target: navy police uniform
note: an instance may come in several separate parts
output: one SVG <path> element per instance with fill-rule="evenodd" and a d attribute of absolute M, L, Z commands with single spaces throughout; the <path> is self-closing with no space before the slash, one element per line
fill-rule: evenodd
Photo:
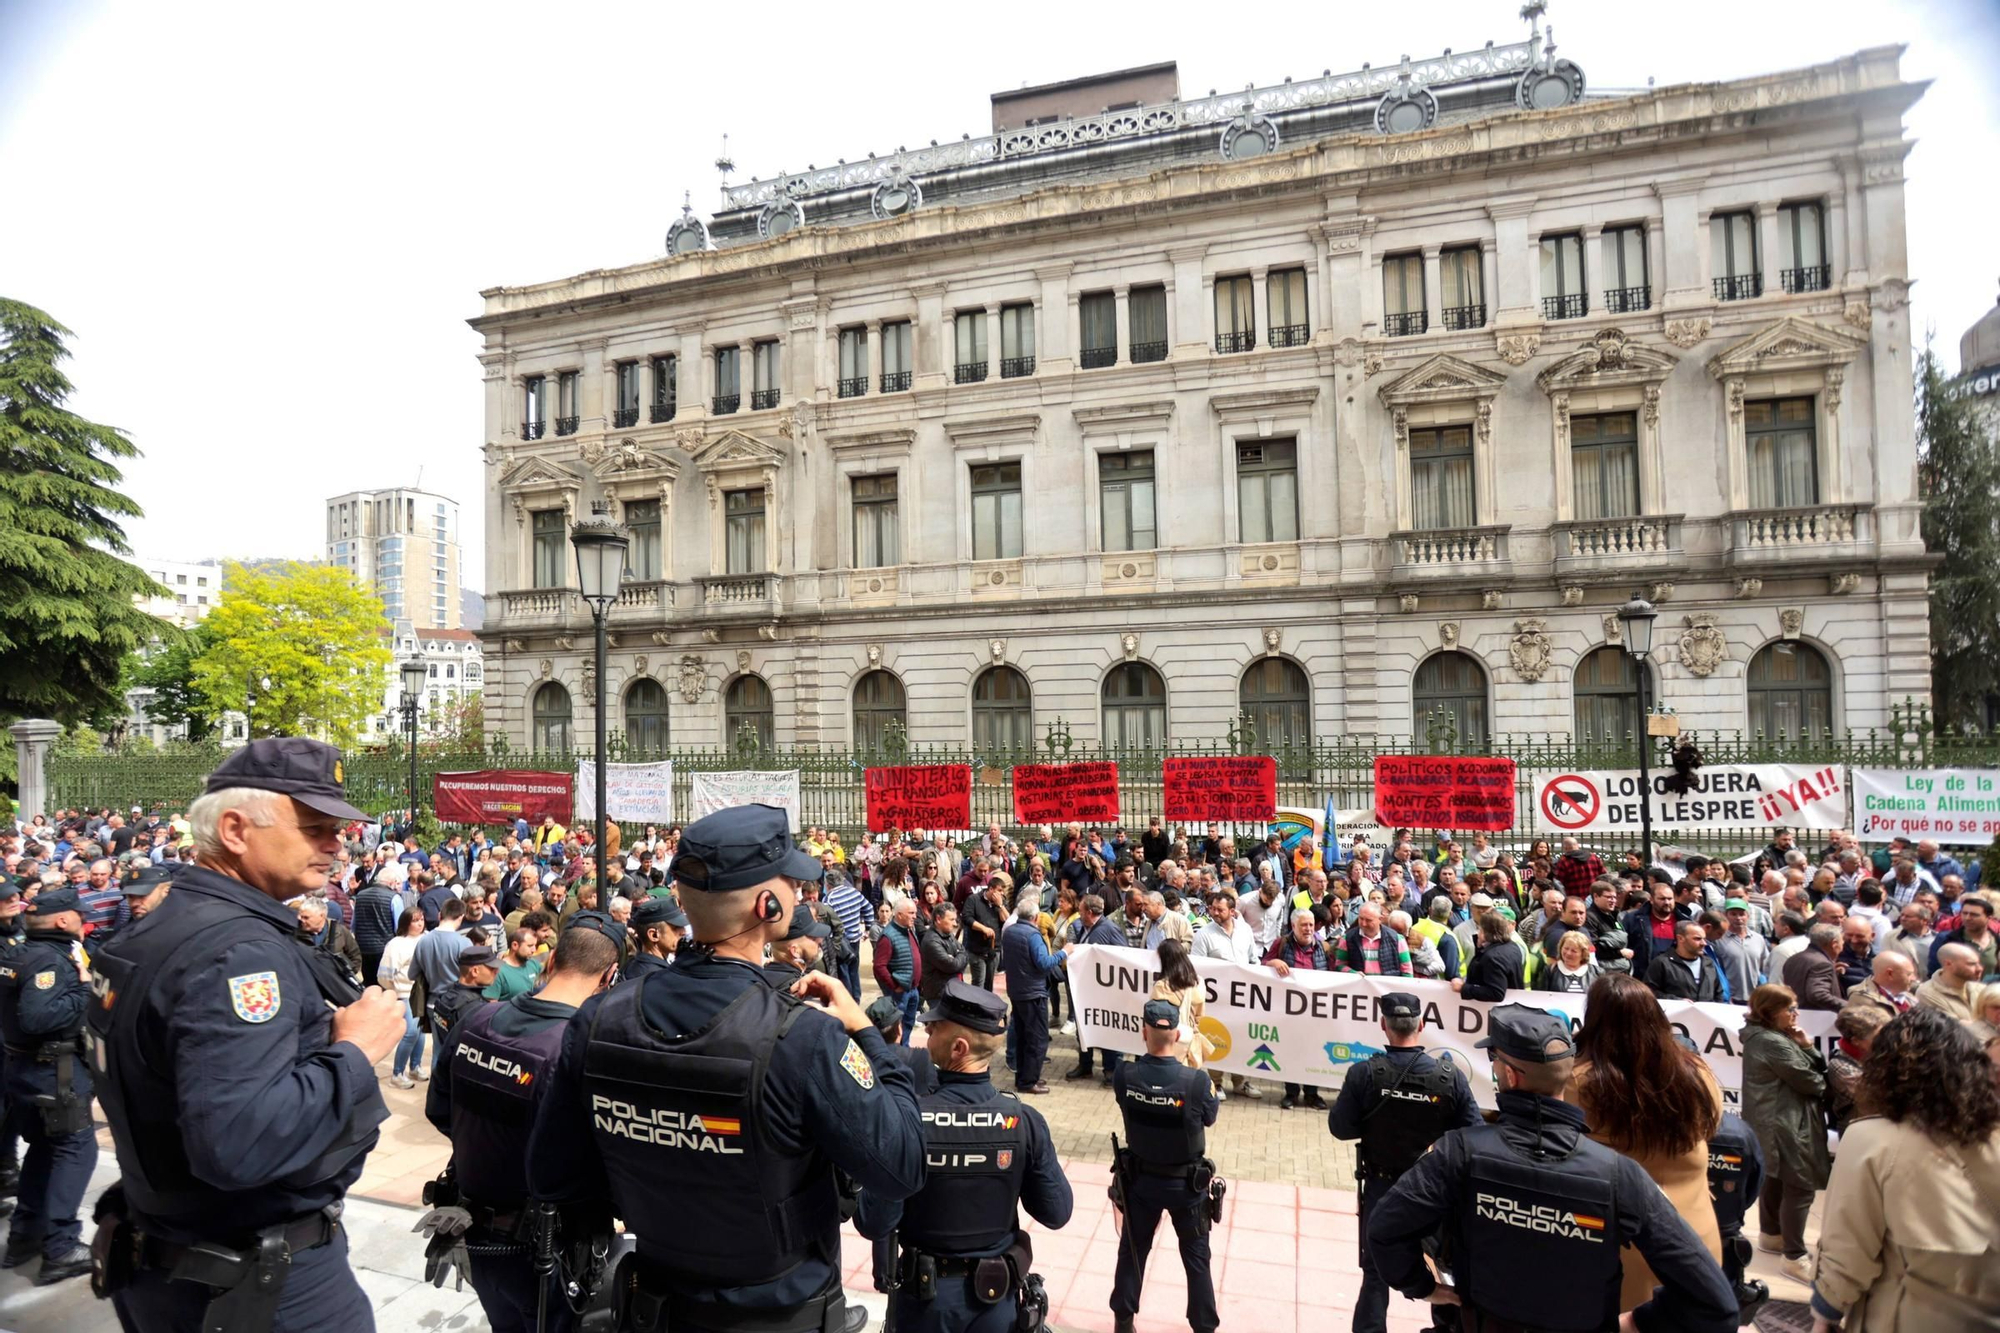
<path fill-rule="evenodd" d="M 923 1188 L 904 1202 L 861 1193 L 856 1221 L 859 1232 L 869 1239 L 900 1238 L 901 1246 L 889 1326 L 903 1333 L 1014 1333 L 1023 1291 L 1047 1313 L 1038 1278 L 1030 1284 L 1031 1247 L 1019 1224 L 1020 1207 L 1045 1228 L 1061 1228 L 1071 1217 L 1074 1199 L 1041 1113 L 996 1090 L 985 1067 L 975 1071 L 939 1070 L 936 1090 L 920 1098 L 927 1170 Z M 972 1031 L 997 1035 L 1005 1030 L 1006 1001 L 983 989 L 953 978 L 921 1021 L 926 1024 L 953 1023 Z"/>
<path fill-rule="evenodd" d="M 8 950 L 0 964 L 0 1036 L 6 1051 L 5 1088 L 8 1130 L 26 1144 L 11 1229 L 0 1265 L 12 1268 L 40 1253 L 42 1263 L 35 1283 L 45 1285 L 89 1271 L 89 1250 L 81 1243 L 78 1211 L 98 1154 L 90 1110 L 92 1087 L 80 1040 L 91 989 L 78 970 L 79 939 L 61 929 L 42 928 L 27 931 L 22 944 Z M 81 911 L 79 895 L 73 887 L 44 892 L 28 909 L 38 918 Z"/>
<path fill-rule="evenodd" d="M 676 1333 L 754 1328 L 761 1333 L 838 1333 L 850 1322 L 841 1293 L 840 1218 L 835 1168 L 884 1198 L 906 1198 L 923 1182 L 922 1130 L 911 1079 L 872 1025 L 850 1035 L 830 1015 L 793 997 L 759 966 L 701 949 L 586 1003 L 568 1029 L 529 1141 L 529 1182 L 533 1197 L 565 1205 L 565 1225 L 601 1225 L 615 1213 L 636 1241 L 634 1306 L 641 1328 L 663 1308 Z M 727 892 L 818 876 L 820 863 L 793 846 L 784 811 L 749 805 L 707 815 L 686 829 L 673 870 L 683 892 Z M 790 906 L 780 884 L 759 893 L 757 911 L 767 925 L 783 921 Z"/>
<path fill-rule="evenodd" d="M 939 1085 L 938 1072 L 925 1047 L 900 1045 L 900 1033 L 903 1017 L 901 1007 L 893 997 L 879 995 L 866 1009 L 867 1016 L 882 1035 L 891 1055 L 910 1070 L 916 1096 L 921 1100 L 936 1091 Z M 887 1294 L 896 1284 L 895 1271 L 898 1261 L 893 1235 L 885 1234 L 872 1240 L 873 1277 L 876 1291 Z"/>
<path fill-rule="evenodd" d="M 633 908 L 630 924 L 642 940 L 648 927 L 660 924 L 670 925 L 685 935 L 690 926 L 684 911 L 672 897 L 647 897 Z M 639 946 L 622 968 L 622 977 L 626 979 L 643 976 L 652 971 L 667 969 L 674 964 L 674 956 L 656 956 Z"/>
<path fill-rule="evenodd" d="M 12 1213 L 19 1180 L 19 1138 L 11 1124 L 6 1086 L 4 1044 L 0 1044 L 0 1219 Z M 23 926 L 22 895 L 27 888 L 39 891 L 39 876 L 31 872 L 24 872 L 15 879 L 0 878 L 0 909 L 5 909 L 7 914 L 0 917 L 0 965 L 4 965 L 11 953 L 25 942 L 25 931 Z"/>
<path fill-rule="evenodd" d="M 463 1018 L 488 1002 L 480 987 L 456 979 L 451 986 L 432 999 L 431 1014 L 433 1029 L 440 1043 L 439 1056 L 441 1060 L 443 1041 Z M 489 946 L 479 945 L 461 950 L 456 962 L 461 977 L 468 968 L 480 966 L 498 966 L 499 954 Z"/>
<path fill-rule="evenodd" d="M 1499 1121 L 1451 1131 L 1415 1163 L 1374 1207 L 1366 1233 L 1375 1262 L 1387 1284 L 1416 1300 L 1428 1299 L 1438 1284 L 1424 1261 L 1424 1242 L 1443 1229 L 1465 1328 L 1593 1333 L 1618 1326 L 1623 1245 L 1634 1245 L 1661 1283 L 1652 1299 L 1631 1312 L 1640 1330 L 1691 1333 L 1734 1333 L 1738 1305 L 1721 1270 L 1700 1240 L 1638 1163 L 1588 1139 L 1582 1111 L 1555 1098 L 1517 1090 L 1498 1094 Z M 1489 1034 L 1478 1043 L 1520 1065 L 1572 1060 L 1575 1046 L 1566 1022 L 1545 1011 L 1510 1003 L 1489 1014 Z"/>
<path fill-rule="evenodd" d="M 1359 1188 L 1359 1261 L 1363 1277 L 1351 1324 L 1356 1333 L 1381 1333 L 1386 1327 L 1388 1287 L 1368 1252 L 1367 1231 L 1372 1207 L 1438 1138 L 1451 1129 L 1474 1127 L 1482 1122 L 1464 1070 L 1455 1062 L 1433 1058 L 1419 1046 L 1392 1046 L 1349 1071 L 1328 1116 L 1330 1133 L 1341 1140 L 1359 1140 L 1356 1171 Z M 1415 994 L 1393 991 L 1380 997 L 1378 1009 L 1385 1018 L 1421 1018 L 1422 1006 Z"/>
<path fill-rule="evenodd" d="M 831 936 L 832 928 L 815 916 L 807 905 L 801 902 L 794 908 L 790 926 L 783 942 L 806 938 L 823 941 Z M 805 971 L 788 962 L 772 959 L 765 964 L 766 971 L 770 973 L 778 985 L 788 986 L 804 977 Z"/>
<path fill-rule="evenodd" d="M 1725 1113 L 1709 1142 L 1708 1183 L 1722 1241 L 1723 1269 L 1737 1298 L 1739 1325 L 1750 1324 L 1769 1298 L 1769 1288 L 1764 1282 L 1746 1277 L 1746 1266 L 1753 1255 L 1749 1239 L 1742 1230 L 1749 1204 L 1759 1196 L 1764 1170 L 1760 1142 L 1744 1121 L 1734 1113 Z"/>
<path fill-rule="evenodd" d="M 1162 1212 L 1173 1220 L 1188 1284 L 1186 1318 L 1194 1333 L 1211 1333 L 1220 1323 L 1211 1279 L 1207 1190 L 1215 1171 L 1205 1157 L 1205 1129 L 1216 1122 L 1219 1104 L 1207 1075 L 1170 1057 L 1149 1055 L 1122 1061 L 1113 1069 L 1113 1087 L 1126 1129 L 1127 1147 L 1116 1167 L 1124 1218 L 1110 1307 L 1126 1325 L 1139 1310 L 1144 1268 Z M 1178 1028 L 1179 1008 L 1164 1000 L 1149 1000 L 1143 1009 L 1143 1023 L 1154 1028 Z"/>
<path fill-rule="evenodd" d="M 351 1003 L 360 992 L 297 935 L 297 915 L 257 887 L 196 864 L 183 870 L 166 900 L 94 955 L 90 1039 L 99 1099 L 112 1131 L 123 1179 L 98 1206 L 122 1235 L 112 1250 L 131 1266 L 114 1298 L 125 1329 L 148 1333 L 198 1329 L 212 1298 L 221 1313 L 255 1307 L 273 1330 L 373 1329 L 371 1308 L 350 1270 L 338 1212 L 388 1114 L 368 1057 L 352 1043 L 330 1043 L 331 1006 Z M 228 756 L 207 780 L 207 792 L 244 786 L 281 793 L 317 812 L 343 819 L 365 819 L 341 797 L 339 753 L 330 746 L 300 738 L 258 740 Z M 249 1256 L 234 1268 L 207 1262 L 197 1243 Z M 275 1284 L 247 1280 L 223 1292 L 222 1283 L 253 1270 L 282 1275 Z"/>

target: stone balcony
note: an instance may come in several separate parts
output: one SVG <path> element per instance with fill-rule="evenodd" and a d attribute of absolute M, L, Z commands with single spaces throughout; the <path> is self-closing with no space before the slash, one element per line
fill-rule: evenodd
<path fill-rule="evenodd" d="M 1552 526 L 1557 576 L 1572 577 L 1656 570 L 1679 570 L 1685 562 L 1682 534 L 1682 515 L 1649 515 L 1561 522 Z"/>
<path fill-rule="evenodd" d="M 1476 585 L 1512 575 L 1509 539 L 1511 524 L 1468 528 L 1399 531 L 1389 535 L 1390 578 L 1392 582 L 1426 584 L 1459 582 Z"/>
<path fill-rule="evenodd" d="M 701 593 L 697 614 L 704 619 L 721 619 L 766 620 L 778 615 L 780 604 L 780 576 L 774 573 L 765 573 L 699 576 L 692 580 Z"/>
<path fill-rule="evenodd" d="M 1871 506 L 1857 504 L 1735 511 L 1726 516 L 1727 544 L 1725 560 L 1731 568 L 1840 563 L 1872 558 L 1874 551 L 1874 518 Z"/>
<path fill-rule="evenodd" d="M 659 622 L 672 612 L 676 587 L 670 581 L 627 581 L 621 587 L 617 598 L 610 609 L 609 618 L 614 623 Z"/>
<path fill-rule="evenodd" d="M 488 602 L 490 607 L 497 600 L 500 612 L 499 621 L 510 629 L 556 628 L 574 624 L 578 619 L 588 619 L 588 610 L 574 591 L 566 588 L 550 588 L 502 592 Z"/>

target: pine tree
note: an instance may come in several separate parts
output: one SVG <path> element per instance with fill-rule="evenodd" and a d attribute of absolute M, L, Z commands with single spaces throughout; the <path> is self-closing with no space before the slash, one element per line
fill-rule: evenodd
<path fill-rule="evenodd" d="M 1979 721 L 1986 697 L 2000 691 L 2000 563 L 2000 444 L 1975 404 L 1956 389 L 1944 375 L 1933 350 L 1928 344 L 1916 367 L 1919 482 L 1925 505 L 1921 527 L 1928 550 L 1942 559 L 1931 575 L 1929 610 L 1934 714 L 1942 721 L 1965 724 Z"/>
<path fill-rule="evenodd" d="M 129 554 L 121 522 L 142 513 L 135 501 L 114 488 L 123 478 L 116 461 L 139 453 L 121 430 L 91 422 L 63 407 L 74 386 L 59 368 L 69 331 L 39 309 L 0 297 L 0 717 L 45 716 L 66 722 L 124 712 L 119 690 L 125 658 L 162 631 L 162 623 L 135 607 L 134 598 L 165 592 L 122 555 Z"/>

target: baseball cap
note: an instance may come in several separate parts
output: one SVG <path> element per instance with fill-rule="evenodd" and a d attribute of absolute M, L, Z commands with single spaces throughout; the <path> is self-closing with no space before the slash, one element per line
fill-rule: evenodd
<path fill-rule="evenodd" d="M 676 881 L 696 891 L 729 892 L 758 885 L 779 877 L 801 880 L 822 880 L 824 871 L 819 859 L 794 846 L 789 829 L 789 819 L 785 811 L 765 804 L 726 808 L 697 820 L 686 828 L 671 872 Z"/>
<path fill-rule="evenodd" d="M 1730 897 L 1725 902 L 1725 910 L 1748 910 L 1749 906 L 1748 902 L 1740 897 Z"/>
<path fill-rule="evenodd" d="M 605 913 L 594 910 L 581 910 L 572 915 L 566 929 L 584 928 L 602 934 L 622 950 L 625 942 L 625 927 Z"/>
<path fill-rule="evenodd" d="M 895 1000 L 887 996 L 880 996 L 866 1007 L 865 1013 L 870 1022 L 881 1032 L 885 1034 L 897 1027 L 902 1021 L 901 1011 Z"/>
<path fill-rule="evenodd" d="M 1505 1004 L 1494 1008 L 1488 1016 L 1488 1034 L 1475 1042 L 1475 1048 L 1490 1048 L 1510 1058 L 1527 1063 L 1546 1063 L 1571 1058 L 1575 1053 L 1574 1039 L 1566 1022 L 1547 1011 L 1520 1004 Z"/>
<path fill-rule="evenodd" d="M 1142 1010 L 1142 1022 L 1145 1027 L 1155 1029 L 1178 1029 L 1180 1018 L 1179 1008 L 1171 1002 L 1163 999 L 1153 999 L 1147 1001 Z"/>
<path fill-rule="evenodd" d="M 204 791 L 210 793 L 231 788 L 250 788 L 285 794 L 320 813 L 344 820 L 365 820 L 369 817 L 346 801 L 342 788 L 344 773 L 340 751 L 329 744 L 301 737 L 257 739 L 228 755 L 208 777 Z"/>
<path fill-rule="evenodd" d="M 785 940 L 802 938 L 823 939 L 830 937 L 832 931 L 831 927 L 813 915 L 809 908 L 802 904 L 795 908 Z"/>
<path fill-rule="evenodd" d="M 994 993 L 955 978 L 948 981 L 931 1008 L 921 1014 L 918 1021 L 927 1025 L 942 1022 L 954 1023 L 974 1031 L 997 1034 L 1005 1031 L 1006 1002 Z"/>
<path fill-rule="evenodd" d="M 1420 1017 L 1422 1013 L 1422 1005 L 1417 996 L 1407 992 L 1386 992 L 1377 999 L 1377 1006 L 1382 1016 L 1398 1018 L 1411 1018 Z"/>

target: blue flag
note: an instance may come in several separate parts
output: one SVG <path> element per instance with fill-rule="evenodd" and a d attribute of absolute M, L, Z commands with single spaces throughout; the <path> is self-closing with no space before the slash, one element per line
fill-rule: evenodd
<path fill-rule="evenodd" d="M 1349 857 L 1339 837 L 1337 825 L 1337 814 L 1333 797 L 1330 793 L 1325 804 L 1322 835 L 1323 861 L 1329 865 L 1344 865 Z"/>

